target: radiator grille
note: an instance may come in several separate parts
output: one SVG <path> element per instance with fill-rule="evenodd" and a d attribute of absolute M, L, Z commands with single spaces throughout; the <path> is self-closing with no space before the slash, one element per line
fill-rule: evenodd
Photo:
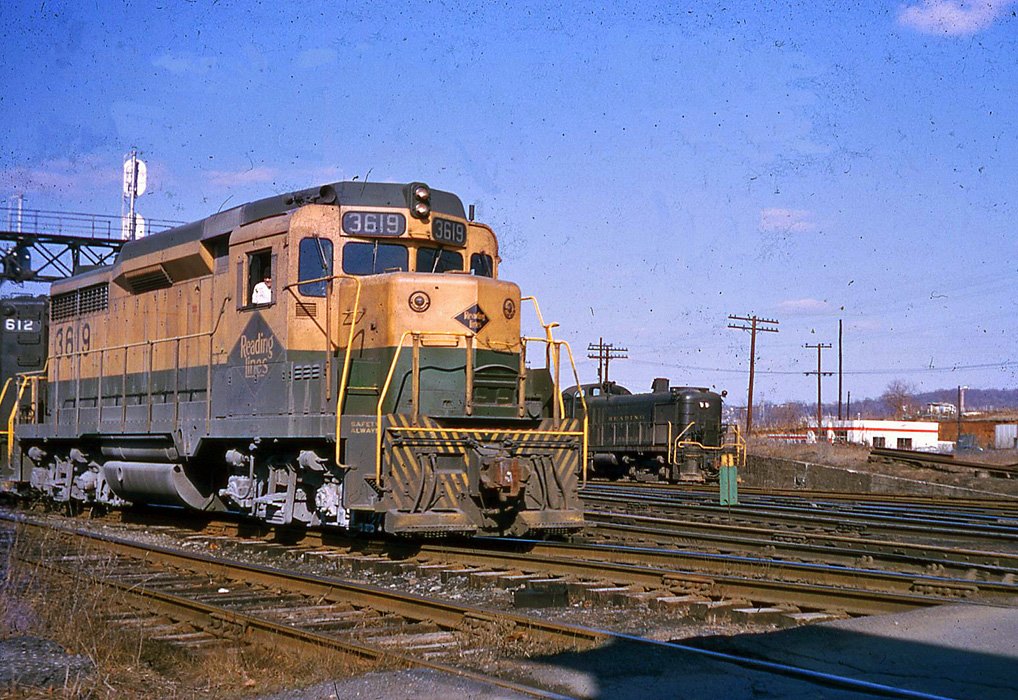
<path fill-rule="evenodd" d="M 58 321 L 69 319 L 84 314 L 105 311 L 108 307 L 108 299 L 109 291 L 107 282 L 56 295 L 51 300 L 50 312 L 51 320 Z"/>

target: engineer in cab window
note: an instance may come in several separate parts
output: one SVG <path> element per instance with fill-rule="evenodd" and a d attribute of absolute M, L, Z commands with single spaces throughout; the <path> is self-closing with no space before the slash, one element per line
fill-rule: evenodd
<path fill-rule="evenodd" d="M 272 282 L 270 272 L 264 273 L 262 281 L 257 283 L 254 287 L 252 292 L 251 301 L 251 305 L 262 305 L 271 303 L 272 299 Z"/>

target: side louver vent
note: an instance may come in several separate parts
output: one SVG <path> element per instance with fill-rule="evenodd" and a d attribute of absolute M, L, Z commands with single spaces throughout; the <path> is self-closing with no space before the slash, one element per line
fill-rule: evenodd
<path fill-rule="evenodd" d="M 159 269 L 130 277 L 126 280 L 131 292 L 136 294 L 155 290 L 168 288 L 172 286 L 173 282 L 163 269 Z"/>
<path fill-rule="evenodd" d="M 295 314 L 299 318 L 315 318 L 317 314 L 317 307 L 316 303 L 312 302 L 296 301 Z"/>

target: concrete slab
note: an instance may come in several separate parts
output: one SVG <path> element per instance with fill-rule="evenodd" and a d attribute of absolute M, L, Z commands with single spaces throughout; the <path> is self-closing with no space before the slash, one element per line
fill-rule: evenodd
<path fill-rule="evenodd" d="M 750 655 L 770 661 L 907 688 L 912 690 L 961 698 L 1018 698 L 1018 608 L 958 604 L 897 614 L 842 620 L 765 634 L 704 638 L 685 642 L 704 648 L 741 655 Z"/>
<path fill-rule="evenodd" d="M 1018 698 L 1018 608 L 954 605 L 909 613 L 839 621 L 765 634 L 678 641 L 682 644 L 770 661 L 868 682 L 956 698 Z M 875 697 L 861 688 L 820 686 L 810 680 L 731 663 L 700 652 L 663 647 L 650 649 L 621 642 L 594 650 L 499 662 L 505 672 L 521 681 L 540 678 L 564 696 L 619 700 L 657 698 L 793 698 L 801 700 Z M 426 670 L 373 674 L 271 696 L 272 700 L 309 700 L 313 698 L 390 698 L 410 700 L 461 698 L 519 698 L 513 691 L 489 688 Z"/>

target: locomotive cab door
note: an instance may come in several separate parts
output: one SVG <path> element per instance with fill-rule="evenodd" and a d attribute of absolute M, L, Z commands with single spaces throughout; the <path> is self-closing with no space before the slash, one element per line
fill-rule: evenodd
<path fill-rule="evenodd" d="M 282 415 L 288 411 L 286 332 L 286 270 L 281 235 L 264 235 L 237 242 L 231 239 L 230 253 L 233 263 L 235 306 L 231 326 L 223 333 L 228 339 L 225 344 L 226 362 L 219 382 L 213 381 L 222 389 L 213 392 L 213 412 L 216 417 L 251 417 L 261 415 Z"/>
<path fill-rule="evenodd" d="M 670 435 L 669 427 L 674 415 L 673 404 L 664 403 L 662 404 L 655 404 L 653 414 L 653 431 L 652 442 L 655 447 L 664 447 L 668 446 Z M 676 431 L 672 425 L 671 437 L 674 438 Z"/>

